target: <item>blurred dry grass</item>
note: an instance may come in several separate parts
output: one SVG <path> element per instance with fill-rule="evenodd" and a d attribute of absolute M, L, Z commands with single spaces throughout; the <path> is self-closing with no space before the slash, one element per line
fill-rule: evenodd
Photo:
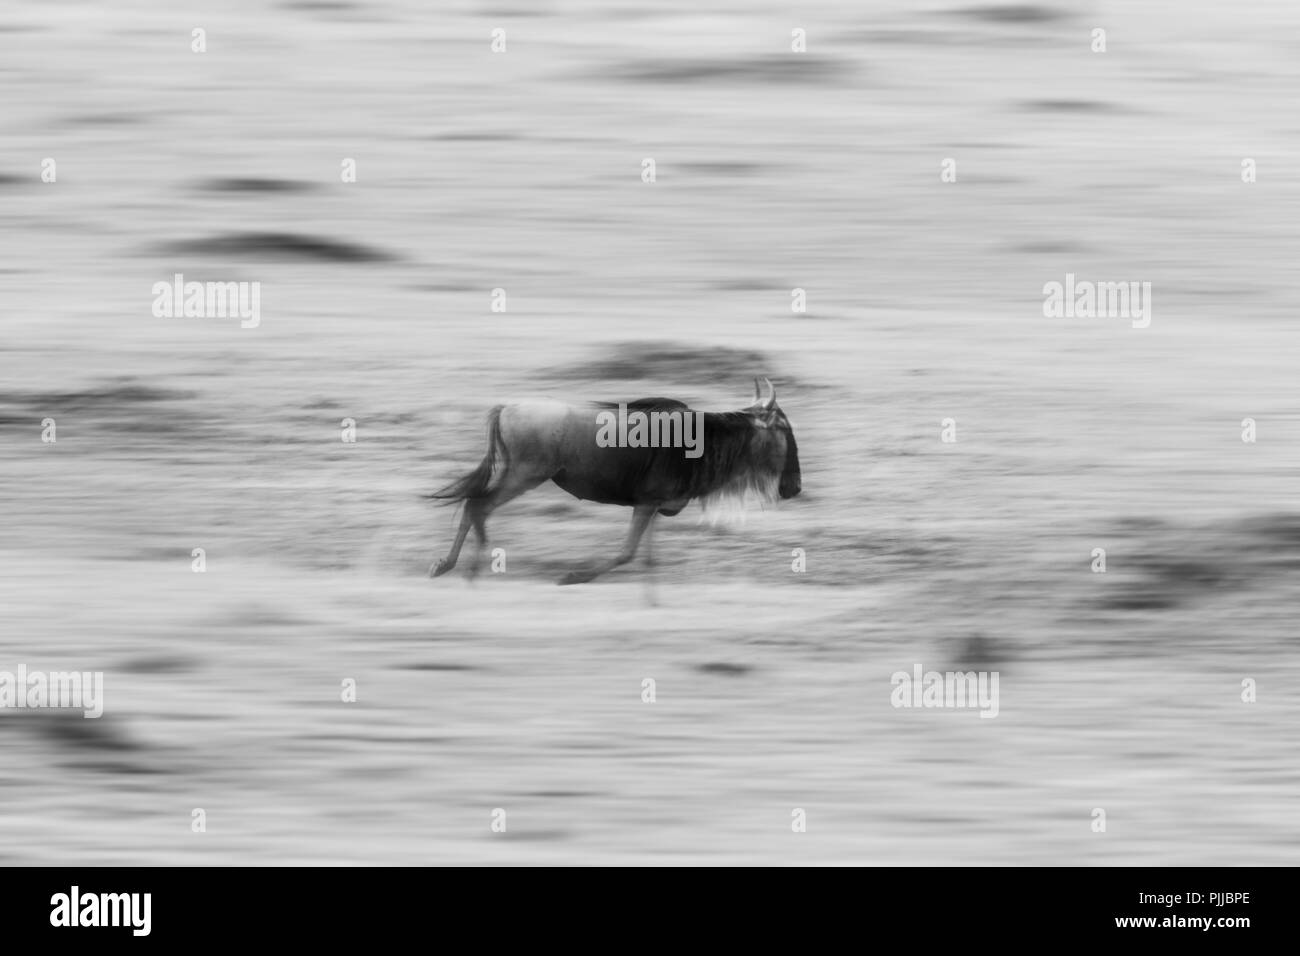
<path fill-rule="evenodd" d="M 1115 44 L 1104 60 L 1085 52 L 1091 21 L 1067 6 L 827 5 L 806 12 L 813 59 L 781 67 L 791 25 L 783 8 L 733 4 L 715 22 L 685 7 L 640 14 L 574 6 L 509 16 L 511 54 L 494 59 L 474 42 L 505 16 L 465 3 L 432 17 L 418 5 L 231 7 L 206 24 L 218 41 L 204 60 L 156 25 L 154 2 L 116 8 L 112 35 L 29 2 L 0 17 L 0 52 L 19 106 L 1 118 L 0 189 L 11 237 L 0 279 L 0 456 L 6 501 L 0 665 L 105 670 L 107 715 L 90 730 L 51 714 L 0 714 L 0 860 L 7 863 L 466 862 L 1293 863 L 1297 860 L 1296 521 L 1293 492 L 1300 424 L 1294 410 L 1296 184 L 1279 171 L 1295 145 L 1293 34 L 1243 24 L 1296 22 L 1288 5 L 1100 7 Z M 554 588 L 560 569 L 621 540 L 627 515 L 539 489 L 493 519 L 510 571 L 477 583 L 422 577 L 451 537 L 452 516 L 419 496 L 479 460 L 488 406 L 532 393 L 613 400 L 663 393 L 715 410 L 747 404 L 753 375 L 772 376 L 799 438 L 806 493 L 734 530 L 696 527 L 690 511 L 663 525 L 661 608 L 644 607 L 639 568 L 584 588 Z M 1000 669 L 1001 716 L 892 710 L 888 675 L 916 663 Z M 1064 273 L 1155 282 L 1155 321 L 1142 333 L 1117 320 L 1044 321 L 1040 288 Z M 150 285 L 173 274 L 263 282 L 263 324 L 152 318 Z M 59 185 L 32 184 L 27 157 L 58 156 Z M 1270 171 L 1251 187 L 1236 179 L 1242 154 Z M 359 156 L 359 183 L 336 183 L 343 156 Z M 959 184 L 938 183 L 939 160 L 958 157 Z M 809 315 L 788 312 L 794 286 L 809 289 Z M 508 808 L 509 833 L 489 833 L 491 808 Z M 1243 677 L 1260 681 L 1258 704 L 1238 701 Z M 1244 416 L 1261 422 L 1257 445 L 1239 441 Z M 191 808 L 208 810 L 208 834 L 189 833 Z M 660 162 L 654 187 L 638 180 L 644 155 Z M 809 809 L 808 833 L 789 833 L 794 806 Z M 207 549 L 208 573 L 190 573 L 190 548 Z M 509 312 L 489 312 L 492 288 L 508 289 Z M 339 442 L 341 418 L 357 420 L 358 444 Z M 39 443 L 44 417 L 58 420 L 58 444 Z M 807 549 L 808 573 L 790 573 L 791 548 Z M 1107 574 L 1088 571 L 1094 546 L 1108 550 Z M 1109 812 L 1107 835 L 1088 832 L 1096 806 Z M 959 442 L 939 443 L 939 420 L 952 416 Z M 338 702 L 345 677 L 358 680 L 358 703 Z M 659 683 L 654 706 L 639 700 L 644 676 Z M 81 65 L 54 83 L 50 62 Z"/>

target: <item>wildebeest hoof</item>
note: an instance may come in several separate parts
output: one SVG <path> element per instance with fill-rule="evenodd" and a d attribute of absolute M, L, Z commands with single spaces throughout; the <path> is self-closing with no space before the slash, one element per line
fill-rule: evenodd
<path fill-rule="evenodd" d="M 592 580 L 597 576 L 594 571 L 582 569 L 578 569 L 569 572 L 562 577 L 558 582 L 559 585 L 568 585 L 586 583 Z"/>
<path fill-rule="evenodd" d="M 446 559 L 442 559 L 430 566 L 428 574 L 430 578 L 436 578 L 446 573 L 454 568 L 455 564 L 449 564 Z"/>

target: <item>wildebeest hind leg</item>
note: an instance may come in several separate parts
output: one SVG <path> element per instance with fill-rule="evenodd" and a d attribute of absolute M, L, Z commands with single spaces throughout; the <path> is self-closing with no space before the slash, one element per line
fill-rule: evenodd
<path fill-rule="evenodd" d="M 471 579 L 476 578 L 479 572 L 483 554 L 487 546 L 486 525 L 487 510 L 483 501 L 468 502 L 467 510 L 476 538 L 476 546 L 466 575 Z"/>
<path fill-rule="evenodd" d="M 475 532 L 477 545 L 467 574 L 472 579 L 479 573 L 483 556 L 488 544 L 486 529 L 486 520 L 489 515 L 502 505 L 536 487 L 548 479 L 549 475 L 539 475 L 522 471 L 510 472 L 503 477 L 501 484 L 482 499 L 467 503 L 466 513 Z"/>
<path fill-rule="evenodd" d="M 429 577 L 435 578 L 449 572 L 455 568 L 463 544 L 472 524 L 471 510 L 475 502 L 471 500 L 466 502 L 463 509 L 460 524 L 453 542 L 447 556 L 437 562 L 429 568 Z"/>
<path fill-rule="evenodd" d="M 571 571 L 559 580 L 558 584 L 567 585 L 588 582 L 614 568 L 631 561 L 635 556 L 639 542 L 655 515 L 657 506 L 645 504 L 634 506 L 632 523 L 623 547 L 619 554 L 611 560 Z"/>

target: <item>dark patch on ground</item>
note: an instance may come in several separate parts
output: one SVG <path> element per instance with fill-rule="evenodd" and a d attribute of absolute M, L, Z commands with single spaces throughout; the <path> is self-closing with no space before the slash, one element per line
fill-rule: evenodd
<path fill-rule="evenodd" d="M 190 672 L 196 669 L 196 662 L 190 658 L 174 655 L 153 655 L 131 658 L 121 663 L 117 669 L 125 673 L 150 674 L 170 674 Z"/>
<path fill-rule="evenodd" d="M 1003 24 L 1038 24 L 1054 22 L 1065 19 L 1065 15 L 1048 6 L 1033 4 L 1013 4 L 1011 5 L 986 5 L 945 11 L 945 15 L 965 18 L 986 23 Z"/>
<path fill-rule="evenodd" d="M 975 633 L 958 640 L 949 669 L 963 672 L 972 670 L 981 671 L 1001 670 L 1009 654 L 1009 648 L 1004 642 L 996 640 L 980 633 Z"/>
<path fill-rule="evenodd" d="M 379 249 L 361 244 L 298 234 L 271 232 L 245 232 L 174 241 L 156 248 L 154 253 L 168 257 L 206 255 L 248 258 L 263 260 L 329 263 L 360 263 L 392 261 L 396 257 Z"/>
<path fill-rule="evenodd" d="M 709 58 L 649 59 L 623 65 L 608 73 L 601 71 L 602 77 L 634 82 L 670 84 L 734 83 L 743 85 L 778 84 L 838 85 L 844 82 L 851 72 L 849 65 L 828 58 L 805 56 L 773 56 L 743 58 L 729 61 Z"/>
<path fill-rule="evenodd" d="M 1091 100 L 1045 99 L 1025 101 L 1019 104 L 1019 108 L 1026 111 L 1033 112 L 1066 113 L 1071 114 L 1120 112 L 1120 108 L 1113 104 Z"/>
<path fill-rule="evenodd" d="M 678 382 L 702 385 L 714 385 L 720 381 L 751 382 L 754 377 L 768 375 L 779 387 L 783 380 L 772 369 L 772 360 L 761 351 L 721 346 L 692 346 L 650 342 L 618 343 L 600 356 L 553 371 L 549 375 L 590 380 L 622 381 L 653 380 L 664 382 Z"/>
<path fill-rule="evenodd" d="M 444 133 L 434 134 L 431 138 L 436 141 L 449 142 L 500 142 L 517 141 L 523 137 L 515 133 L 500 131 L 450 131 Z"/>
<path fill-rule="evenodd" d="M 701 673 L 716 675 L 737 677 L 746 675 L 753 670 L 752 666 L 725 662 L 708 662 L 696 666 L 696 670 Z"/>
<path fill-rule="evenodd" d="M 1105 585 L 1099 604 L 1104 608 L 1127 611 L 1166 610 L 1212 600 L 1231 593 L 1275 587 L 1278 577 L 1293 575 L 1300 566 L 1300 514 L 1255 515 L 1198 528 L 1176 528 L 1156 522 L 1127 522 L 1128 529 L 1143 537 L 1130 548 L 1120 546 L 1107 548 L 1107 572 L 1098 579 Z"/>
<path fill-rule="evenodd" d="M 198 188 L 204 191 L 222 193 L 275 194 L 298 193 L 310 191 L 317 188 L 316 184 L 298 181 L 272 178 L 244 177 L 234 177 L 208 180 L 199 184 Z"/>
<path fill-rule="evenodd" d="M 52 415 L 59 411 L 92 410 L 98 413 L 127 410 L 127 406 L 137 406 L 151 403 L 183 401 L 195 398 L 197 393 L 180 390 L 159 388 L 139 383 L 131 379 L 121 379 L 116 382 L 78 391 L 22 392 L 0 392 L 0 406 L 11 405 L 33 409 L 38 412 Z"/>

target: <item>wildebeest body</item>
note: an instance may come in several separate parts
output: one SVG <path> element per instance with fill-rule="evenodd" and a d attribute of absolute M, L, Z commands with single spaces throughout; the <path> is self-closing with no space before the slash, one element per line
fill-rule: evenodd
<path fill-rule="evenodd" d="M 631 559 L 655 514 L 676 515 L 693 499 L 708 505 L 724 498 L 741 499 L 751 494 L 767 499 L 794 497 L 801 490 L 797 450 L 790 424 L 775 402 L 775 391 L 768 382 L 769 396 L 738 412 L 698 413 L 676 399 L 645 398 L 620 406 L 608 403 L 572 405 L 546 399 L 496 406 L 489 415 L 489 451 L 476 470 L 432 496 L 439 499 L 465 502 L 465 512 L 449 555 L 429 569 L 432 577 L 453 569 L 468 531 L 473 526 L 479 543 L 471 569 L 473 575 L 486 542 L 485 519 L 492 510 L 549 479 L 578 499 L 634 507 L 633 523 L 625 547 L 613 561 L 567 575 L 562 583 L 583 582 Z M 608 423 L 617 408 L 630 419 L 636 413 L 656 418 L 662 430 L 640 435 L 642 441 L 666 439 L 661 446 L 608 445 L 609 430 L 602 433 L 602 418 Z M 674 415 L 680 424 L 687 415 L 699 417 L 687 424 L 700 426 L 699 456 L 691 458 L 680 444 L 666 441 L 690 433 L 686 425 L 674 432 L 667 425 Z"/>

